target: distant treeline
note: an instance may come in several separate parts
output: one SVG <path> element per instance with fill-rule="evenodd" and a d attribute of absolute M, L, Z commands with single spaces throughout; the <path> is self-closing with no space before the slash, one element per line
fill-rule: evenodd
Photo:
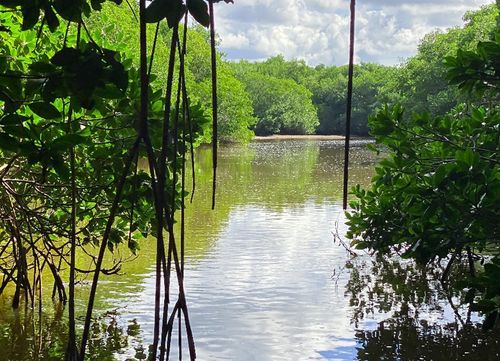
<path fill-rule="evenodd" d="M 262 62 L 251 62 L 243 60 L 238 62 L 228 61 L 219 53 L 218 71 L 219 97 L 219 139 L 224 142 L 246 142 L 254 135 L 283 134 L 342 134 L 344 130 L 346 105 L 347 66 L 309 66 L 302 60 L 285 60 L 283 56 L 279 55 Z M 488 40 L 495 25 L 498 9 L 492 4 L 475 11 L 468 12 L 463 16 L 464 26 L 450 29 L 445 32 L 436 31 L 426 35 L 420 43 L 417 54 L 396 66 L 363 63 L 355 66 L 354 78 L 352 132 L 356 135 L 368 135 L 368 116 L 384 104 L 401 103 L 407 110 L 406 114 L 427 111 L 437 115 L 445 114 L 464 100 L 455 87 L 448 86 L 444 64 L 445 57 L 456 54 L 457 49 L 473 50 L 480 40 Z M 196 111 L 210 118 L 211 98 L 211 86 L 208 37 L 206 29 L 198 26 L 188 29 L 191 45 L 186 59 L 187 85 L 190 90 L 191 102 Z M 101 41 L 125 39 L 138 35 L 133 16 L 126 6 L 108 6 L 103 11 L 106 15 L 95 19 L 94 29 L 102 28 Z M 155 57 L 165 60 L 156 63 L 168 64 L 169 30 L 162 26 Z M 139 59 L 138 49 L 125 47 L 121 50 L 138 63 Z M 159 90 L 164 88 L 165 78 L 160 76 L 155 82 Z M 211 129 L 207 122 L 205 139 L 209 142 Z M 153 73 L 160 74 L 166 73 L 166 69 L 155 68 Z M 154 27 L 148 28 L 149 36 L 154 37 Z"/>
<path fill-rule="evenodd" d="M 365 63 L 355 66 L 354 77 L 352 133 L 359 135 L 368 135 L 368 116 L 382 105 L 400 103 L 407 109 L 407 113 L 427 111 L 435 115 L 443 115 L 463 101 L 456 88 L 448 86 L 444 64 L 445 57 L 456 54 L 457 49 L 472 50 L 480 40 L 488 39 L 495 26 L 497 9 L 493 4 L 476 11 L 467 12 L 463 18 L 465 25 L 442 32 L 437 31 L 426 35 L 420 43 L 417 54 L 397 66 L 385 66 L 377 64 Z M 254 114 L 257 120 L 254 130 L 257 135 L 280 133 L 285 134 L 340 134 L 344 133 L 345 121 L 347 78 L 347 66 L 328 66 L 322 65 L 311 67 L 301 60 L 286 61 L 282 56 L 275 56 L 263 62 L 254 62 L 242 61 L 231 64 L 237 76 L 243 83 L 253 102 Z"/>

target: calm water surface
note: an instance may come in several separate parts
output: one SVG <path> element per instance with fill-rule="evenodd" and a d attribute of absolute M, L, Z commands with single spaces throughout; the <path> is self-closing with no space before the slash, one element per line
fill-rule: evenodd
<path fill-rule="evenodd" d="M 194 203 L 187 208 L 187 229 L 186 290 L 199 360 L 456 360 L 497 360 L 499 353 L 499 333 L 483 334 L 472 326 L 463 327 L 462 323 L 481 321 L 460 306 L 456 295 L 447 295 L 436 283 L 432 274 L 424 274 L 413 265 L 392 260 L 375 261 L 364 255 L 352 259 L 335 240 L 333 233 L 344 234 L 345 220 L 340 204 L 342 177 L 342 144 L 334 141 L 310 141 L 294 140 L 254 142 L 247 147 L 227 146 L 219 150 L 219 181 L 216 211 L 210 210 L 211 154 L 207 148 L 197 152 L 197 186 Z M 142 244 L 139 258 L 123 267 L 122 275 L 104 278 L 99 288 L 98 310 L 102 323 L 96 327 L 91 349 L 94 360 L 142 360 L 152 337 L 154 302 L 154 242 L 150 240 Z M 0 346 L 10 351 L 0 355 L 0 360 L 27 360 L 35 354 L 28 349 L 36 349 L 37 341 L 32 339 L 22 316 L 15 314 L 5 306 L 1 312 Z M 352 152 L 351 183 L 369 184 L 377 156 L 366 149 L 364 141 L 357 141 Z M 55 334 L 64 330 L 64 324 L 50 306 L 46 305 L 47 318 L 37 346 L 53 342 Z M 79 307 L 82 315 L 87 289 L 81 286 Z M 46 351 L 40 359 L 52 360 Z"/>

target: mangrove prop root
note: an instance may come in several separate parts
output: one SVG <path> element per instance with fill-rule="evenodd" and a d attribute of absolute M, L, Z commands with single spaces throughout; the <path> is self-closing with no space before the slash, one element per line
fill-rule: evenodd
<path fill-rule="evenodd" d="M 356 2 L 355 0 L 351 0 L 350 7 L 350 35 L 349 54 L 348 77 L 347 105 L 346 110 L 345 146 L 344 157 L 344 165 L 343 188 L 343 209 L 346 210 L 348 203 L 348 188 L 349 166 L 349 157 L 350 139 L 351 125 L 352 105 L 353 83 L 354 57 L 355 27 L 355 8 Z"/>

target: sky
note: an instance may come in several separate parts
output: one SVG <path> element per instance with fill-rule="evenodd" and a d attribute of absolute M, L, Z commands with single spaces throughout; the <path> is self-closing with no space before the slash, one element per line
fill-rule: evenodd
<path fill-rule="evenodd" d="M 229 60 L 261 60 L 281 53 L 288 59 L 302 59 L 312 66 L 319 64 L 336 65 L 346 64 L 348 54 L 349 0 L 234 0 L 234 4 L 227 4 L 222 1 L 215 6 L 216 28 L 221 40 L 221 49 Z M 375 62 L 388 65 L 398 64 L 406 58 L 415 54 L 420 40 L 425 34 L 437 29 L 444 30 L 451 27 L 463 25 L 462 16 L 468 10 L 477 9 L 486 4 L 493 3 L 493 0 L 358 0 L 356 10 L 356 62 Z"/>

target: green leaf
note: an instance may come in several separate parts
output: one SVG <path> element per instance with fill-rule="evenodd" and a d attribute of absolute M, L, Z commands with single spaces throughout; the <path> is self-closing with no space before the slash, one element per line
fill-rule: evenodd
<path fill-rule="evenodd" d="M 36 102 L 38 103 L 33 103 L 29 105 L 29 108 L 36 114 L 41 117 L 45 119 L 51 119 L 60 118 L 62 114 L 58 111 L 56 107 L 49 103 L 43 102 Z"/>
<path fill-rule="evenodd" d="M 206 27 L 208 27 L 210 22 L 210 17 L 208 11 L 208 7 L 207 3 L 203 0 L 188 0 L 187 2 L 187 6 L 190 13 L 195 19 L 197 21 L 202 25 Z"/>
<path fill-rule="evenodd" d="M 51 32 L 55 32 L 57 28 L 59 25 L 59 21 L 56 15 L 51 6 L 47 5 L 45 8 L 45 20 Z"/>
<path fill-rule="evenodd" d="M 155 23 L 160 21 L 166 18 L 169 7 L 169 0 L 153 0 L 147 7 L 145 11 L 145 21 L 148 23 Z"/>
<path fill-rule="evenodd" d="M 68 48 L 66 47 L 57 52 L 50 60 L 52 64 L 59 66 L 66 66 L 74 64 L 78 62 L 80 55 L 80 51 L 74 48 Z"/>
<path fill-rule="evenodd" d="M 63 150 L 68 149 L 72 146 L 73 146 L 84 143 L 87 139 L 87 138 L 81 135 L 77 134 L 66 134 L 56 139 L 49 145 L 50 149 L 60 151 L 58 150 Z"/>
<path fill-rule="evenodd" d="M 438 167 L 434 174 L 433 178 L 433 182 L 434 186 L 439 186 L 447 175 L 448 175 L 448 166 L 446 165 L 442 165 Z"/>
<path fill-rule="evenodd" d="M 172 28 L 174 26 L 179 23 L 187 8 L 183 5 L 181 0 L 154 0 L 146 9 L 145 14 L 145 18 L 146 22 L 151 23 L 155 23 L 167 18 L 168 25 Z"/>
<path fill-rule="evenodd" d="M 22 7 L 23 19 L 22 29 L 27 30 L 33 28 L 38 21 L 40 14 L 40 8 L 33 4 L 28 4 L 30 5 L 24 6 Z"/>
<path fill-rule="evenodd" d="M 479 161 L 479 155 L 475 153 L 472 149 L 469 148 L 464 151 L 458 150 L 455 154 L 456 159 L 464 163 L 468 166 L 472 166 L 476 165 Z"/>
<path fill-rule="evenodd" d="M 92 9 L 96 11 L 100 11 L 102 8 L 102 0 L 91 0 L 91 5 Z"/>
<path fill-rule="evenodd" d="M 179 7 L 175 8 L 167 13 L 167 22 L 169 27 L 172 28 L 179 23 L 182 18 L 187 10 L 187 7 L 179 1 Z"/>
<path fill-rule="evenodd" d="M 472 111 L 471 115 L 472 119 L 473 119 L 479 122 L 483 122 L 484 120 L 485 111 L 484 108 L 473 108 Z"/>
<path fill-rule="evenodd" d="M 15 114 L 8 114 L 1 118 L 0 121 L 0 125 L 7 126 L 17 125 L 21 125 L 22 123 L 30 118 L 23 116 L 13 113 Z"/>
<path fill-rule="evenodd" d="M 5 132 L 10 135 L 15 137 L 16 138 L 23 138 L 27 137 L 29 133 L 26 128 L 23 127 L 22 124 L 18 124 L 20 125 L 16 125 L 8 126 L 4 127 Z"/>
<path fill-rule="evenodd" d="M 359 250 L 363 250 L 369 248 L 369 245 L 367 243 L 363 242 L 359 242 L 354 245 L 354 249 L 355 248 Z"/>
<path fill-rule="evenodd" d="M 112 246 L 116 244 L 117 245 L 121 243 L 123 238 L 123 232 L 116 228 L 112 228 L 109 234 L 108 247 Z"/>
<path fill-rule="evenodd" d="M 119 99 L 123 97 L 123 93 L 120 89 L 113 85 L 107 84 L 106 83 L 105 87 L 96 89 L 95 96 L 105 99 Z"/>
<path fill-rule="evenodd" d="M 13 137 L 5 133 L 0 133 L 0 149 L 10 151 L 16 152 L 17 151 L 19 146 L 19 142 Z"/>
<path fill-rule="evenodd" d="M 48 74 L 52 73 L 56 71 L 56 69 L 52 64 L 41 61 L 37 61 L 39 62 L 34 62 L 29 65 L 29 68 L 32 72 L 40 74 Z"/>
<path fill-rule="evenodd" d="M 137 251 L 140 250 L 140 247 L 138 242 L 134 239 L 136 237 L 132 238 L 128 241 L 128 247 L 133 254 L 136 255 Z"/>
<path fill-rule="evenodd" d="M 58 175 L 65 180 L 69 179 L 70 173 L 69 169 L 62 156 L 58 155 L 54 155 L 51 159 L 51 164 Z"/>
<path fill-rule="evenodd" d="M 77 22 L 81 21 L 81 14 L 83 6 L 86 2 L 83 0 L 54 0 L 54 7 L 60 16 L 66 20 Z"/>

